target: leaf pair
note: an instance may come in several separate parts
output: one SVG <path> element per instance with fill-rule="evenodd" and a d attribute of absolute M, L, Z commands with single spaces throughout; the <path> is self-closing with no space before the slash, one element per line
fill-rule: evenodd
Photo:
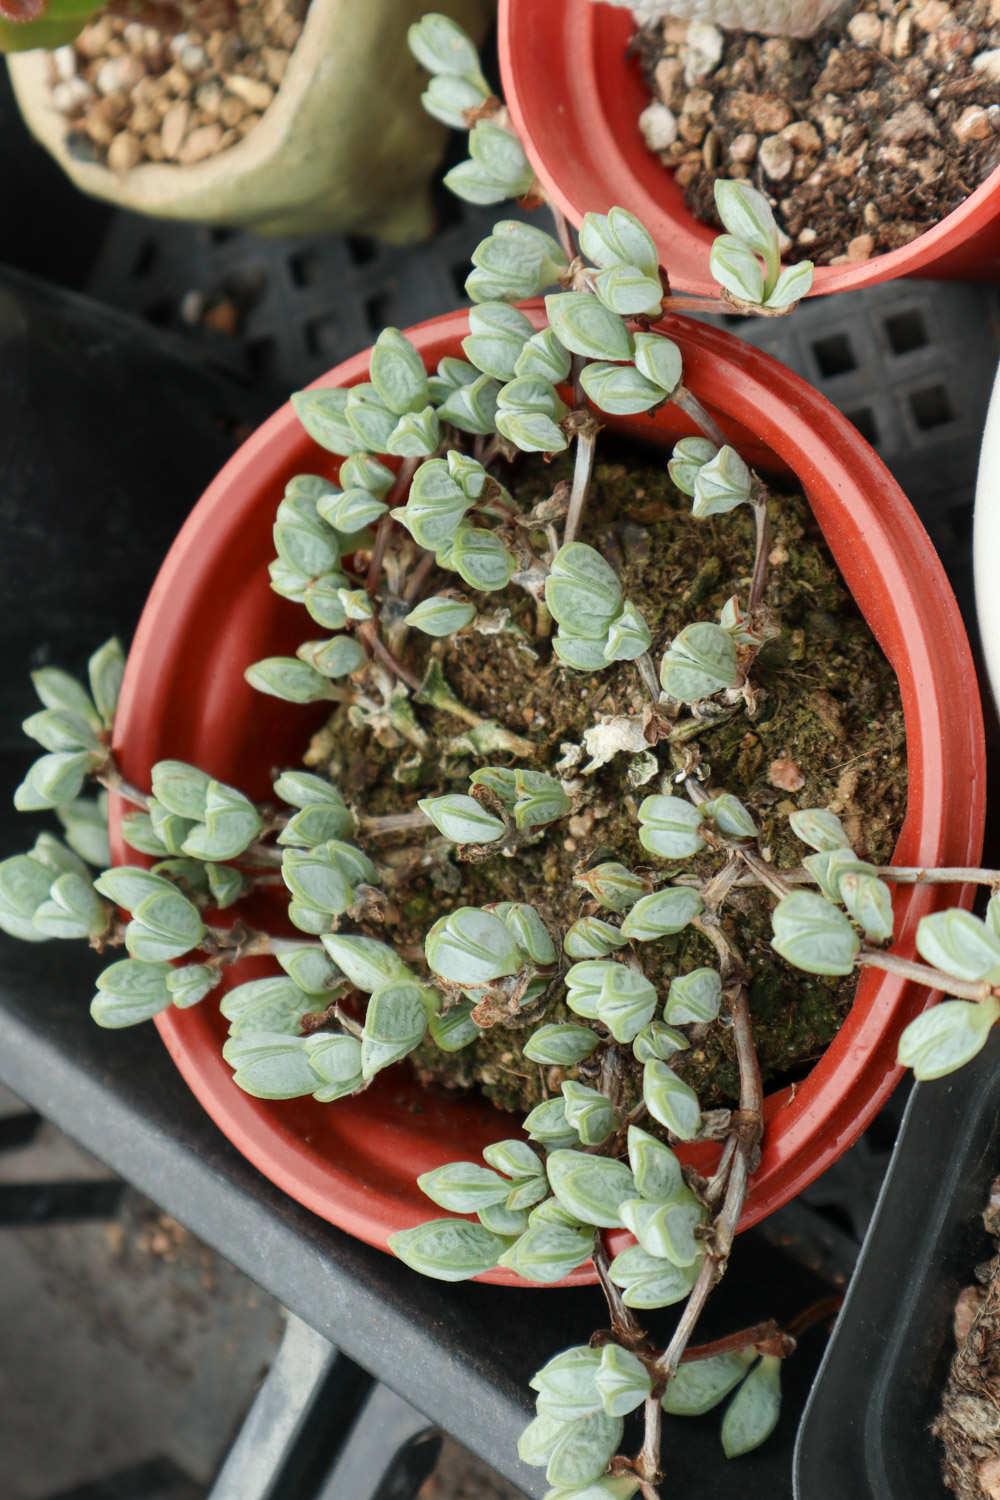
<path fill-rule="evenodd" d="M 614 661 L 633 660 L 648 650 L 652 639 L 644 618 L 631 602 L 625 599 L 616 573 L 594 548 L 582 543 L 572 542 L 560 548 L 553 561 L 545 585 L 546 606 L 560 627 L 553 644 L 556 655 L 565 666 L 582 671 L 600 671 Z"/>
<path fill-rule="evenodd" d="M 766 198 L 746 181 L 718 179 L 715 184 L 715 201 L 718 214 L 728 232 L 717 237 L 710 252 L 710 268 L 715 279 L 740 302 L 759 305 L 774 312 L 789 309 L 812 289 L 813 265 L 808 261 L 802 261 L 782 271 L 780 264 L 780 246 L 777 226 Z"/>

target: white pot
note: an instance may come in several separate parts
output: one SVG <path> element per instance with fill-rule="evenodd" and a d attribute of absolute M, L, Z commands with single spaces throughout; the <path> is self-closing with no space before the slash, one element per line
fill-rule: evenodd
<path fill-rule="evenodd" d="M 976 492 L 973 547 L 976 605 L 984 659 L 995 702 L 1000 708 L 1000 370 L 999 368 L 986 420 L 981 450 Z"/>

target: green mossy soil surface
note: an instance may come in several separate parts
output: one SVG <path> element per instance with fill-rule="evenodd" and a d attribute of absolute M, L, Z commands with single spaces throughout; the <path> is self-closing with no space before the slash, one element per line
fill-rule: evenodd
<path fill-rule="evenodd" d="M 703 765 L 710 767 L 709 788 L 732 791 L 749 806 L 761 831 L 760 847 L 779 869 L 798 865 L 805 850 L 788 828 L 787 815 L 797 807 L 828 806 L 838 812 L 859 855 L 879 864 L 888 861 L 906 808 L 906 769 L 903 715 L 895 675 L 854 605 L 801 495 L 774 494 L 770 504 L 773 538 L 767 601 L 781 633 L 762 650 L 752 674 L 761 696 L 753 721 L 742 711 L 698 737 Z M 575 815 L 550 826 L 512 856 L 460 864 L 446 851 L 415 865 L 404 849 L 427 849 L 428 834 L 366 842 L 375 860 L 401 862 L 412 872 L 391 890 L 379 923 L 349 924 L 415 954 L 430 923 L 452 907 L 510 900 L 532 902 L 557 938 L 592 906 L 572 876 L 596 857 L 613 858 L 662 882 L 676 872 L 716 870 L 721 858 L 708 852 L 682 866 L 653 861 L 638 843 L 637 806 L 671 768 L 667 745 L 656 750 L 662 771 L 643 786 L 629 785 L 627 755 L 620 755 L 592 775 L 582 777 Z M 704 522 L 691 518 L 689 498 L 674 489 L 661 458 L 642 450 L 616 450 L 604 439 L 580 536 L 609 559 L 651 628 L 655 663 L 676 631 L 695 619 L 714 619 L 730 595 L 746 598 L 753 557 L 753 521 L 748 507 Z M 638 714 L 646 704 L 634 665 L 625 662 L 593 676 L 574 673 L 554 662 L 548 639 L 535 637 L 536 611 L 527 593 L 515 589 L 476 599 L 486 616 L 509 610 L 508 628 L 487 635 L 472 628 L 434 645 L 412 632 L 404 648 L 413 670 L 422 670 L 429 650 L 438 653 L 450 687 L 465 704 L 535 743 L 534 767 L 548 771 L 601 717 Z M 764 1082 L 792 1078 L 822 1053 L 849 1009 L 856 980 L 808 976 L 787 966 L 769 947 L 771 896 L 759 888 L 732 892 L 723 916 L 754 975 L 749 998 Z M 509 757 L 443 754 L 443 747 L 466 727 L 449 714 L 425 707 L 416 711 L 434 739 L 418 785 L 401 784 L 392 773 L 414 750 L 390 734 L 352 723 L 340 707 L 310 748 L 309 764 L 324 767 L 356 810 L 368 815 L 409 810 L 421 796 L 464 790 L 476 763 L 509 763 Z M 545 1002 L 518 1018 L 518 1027 L 495 1026 L 458 1054 L 444 1054 L 428 1042 L 413 1056 L 420 1077 L 455 1087 L 478 1087 L 499 1106 L 522 1112 L 557 1089 L 566 1073 L 527 1062 L 519 1049 L 538 1021 L 564 1019 L 563 985 L 556 979 Z M 734 1100 L 738 1079 L 727 1026 L 719 1022 L 693 1032 L 691 1049 L 676 1058 L 676 1070 L 697 1088 L 704 1108 Z M 715 960 L 707 941 L 691 931 L 637 948 L 642 968 L 664 996 L 670 976 Z M 565 459 L 548 464 L 526 459 L 506 481 L 524 510 L 570 472 Z M 446 574 L 436 589 L 458 582 Z"/>

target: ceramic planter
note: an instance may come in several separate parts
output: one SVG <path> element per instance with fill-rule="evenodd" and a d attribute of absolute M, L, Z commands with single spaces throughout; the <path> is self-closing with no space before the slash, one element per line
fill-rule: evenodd
<path fill-rule="evenodd" d="M 551 200 L 578 226 L 586 211 L 605 212 L 614 204 L 634 212 L 653 234 L 675 289 L 716 297 L 719 289 L 709 270 L 709 253 L 716 231 L 693 218 L 671 173 L 645 145 L 637 118 L 650 99 L 637 63 L 625 54 L 635 24 L 628 12 L 599 3 L 581 3 L 577 0 L 500 0 L 499 45 L 504 96 L 533 168 Z M 906 246 L 861 263 L 817 268 L 812 294 L 851 290 L 907 275 L 990 280 L 1000 275 L 1000 172 L 1000 167 L 956 210 Z"/>
<path fill-rule="evenodd" d="M 275 100 L 256 128 L 243 140 L 216 157 L 188 166 L 147 162 L 120 177 L 103 165 L 75 160 L 65 147 L 66 119 L 51 105 L 48 53 L 33 50 L 10 57 L 8 64 L 17 99 L 28 126 L 82 191 L 126 209 L 159 217 L 253 228 L 262 232 L 295 235 L 358 229 L 398 243 L 420 238 L 433 228 L 428 184 L 439 159 L 445 132 L 419 105 L 425 78 L 406 47 L 406 30 L 427 8 L 422 0 L 312 0 L 304 27 Z M 490 8 L 487 0 L 446 0 L 438 7 L 480 37 Z"/>
<path fill-rule="evenodd" d="M 908 809 L 894 857 L 904 864 L 974 864 L 980 850 L 984 785 L 982 725 L 969 647 L 945 574 L 918 519 L 885 467 L 845 418 L 789 370 L 725 333 L 682 319 L 668 317 L 661 326 L 683 350 L 686 383 L 754 460 L 795 471 L 849 587 L 897 673 L 905 712 L 909 776 Z M 164 757 L 184 758 L 257 796 L 269 795 L 271 768 L 297 763 L 318 715 L 257 694 L 244 682 L 243 669 L 259 657 L 292 651 L 308 629 L 303 611 L 268 589 L 272 519 L 287 479 L 301 471 L 336 474 L 338 460 L 316 448 L 285 405 L 238 451 L 197 505 L 171 549 L 147 603 L 132 646 L 116 726 L 116 752 L 127 779 L 147 786 L 151 764 Z M 515 1121 L 478 1098 L 420 1089 L 403 1066 L 381 1075 L 367 1092 L 329 1107 L 305 1099 L 271 1104 L 242 1094 L 220 1054 L 226 1026 L 212 1001 L 190 1010 L 173 1010 L 156 1019 L 161 1035 L 187 1081 L 221 1129 L 266 1176 L 316 1213 L 372 1244 L 384 1246 L 390 1232 L 428 1218 L 428 1204 L 414 1183 L 417 1174 L 456 1157 L 476 1157 L 485 1143 L 509 1135 Z M 930 1001 L 926 991 L 897 977 L 867 969 L 842 1029 L 802 1083 L 768 1097 L 765 1154 L 746 1206 L 744 1227 L 778 1208 L 817 1176 L 858 1136 L 897 1082 L 896 1043 L 903 1026 Z M 899 886 L 894 897 L 900 950 L 911 954 L 918 917 L 954 901 L 955 892 L 933 886 Z M 458 352 L 468 316 L 460 311 L 407 330 L 429 367 Z M 608 420 L 609 426 L 665 448 L 690 427 L 668 404 L 653 416 Z M 367 378 L 368 352 L 339 365 L 317 384 L 349 386 Z M 134 859 L 119 835 L 120 806 L 112 801 L 112 850 L 116 862 Z M 267 960 L 229 970 L 231 983 L 265 972 Z M 715 1146 L 692 1147 L 686 1158 L 708 1166 Z M 509 1273 L 494 1270 L 482 1279 L 509 1283 Z M 540 327 L 544 316 L 534 303 L 527 309 Z M 583 1267 L 570 1280 L 593 1279 Z"/>

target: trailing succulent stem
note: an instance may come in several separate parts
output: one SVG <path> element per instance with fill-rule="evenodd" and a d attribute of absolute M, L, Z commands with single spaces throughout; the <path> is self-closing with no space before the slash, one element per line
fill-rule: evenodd
<path fill-rule="evenodd" d="M 380 333 L 363 383 L 298 392 L 291 400 L 325 471 L 291 478 L 275 514 L 271 588 L 302 607 L 313 628 L 294 656 L 266 658 L 246 668 L 252 686 L 289 704 L 330 703 L 334 737 L 390 753 L 398 804 L 357 806 L 331 776 L 284 768 L 265 804 L 180 759 L 151 766 L 148 791 L 125 781 L 109 749 L 124 657 L 114 641 L 90 658 L 87 685 L 52 667 L 33 676 L 42 707 L 23 726 L 43 750 L 14 797 L 21 811 L 55 811 L 64 829 L 0 864 L 0 928 L 23 940 L 82 937 L 98 950 L 125 950 L 100 976 L 91 1012 L 102 1026 L 124 1026 L 219 994 L 235 1085 L 260 1098 L 334 1101 L 369 1088 L 383 1070 L 428 1045 L 455 1054 L 495 1029 L 509 1033 L 545 1088 L 517 1135 L 424 1174 L 419 1186 L 446 1215 L 394 1235 L 391 1248 L 413 1269 L 457 1281 L 501 1267 L 531 1282 L 556 1283 L 592 1260 L 609 1307 L 610 1329 L 550 1360 L 533 1379 L 539 1413 L 520 1440 L 524 1461 L 546 1467 L 553 1500 L 595 1500 L 658 1492 L 661 1414 L 698 1415 L 725 1401 L 722 1446 L 733 1457 L 765 1440 L 780 1412 L 780 1368 L 795 1339 L 768 1322 L 697 1350 L 690 1344 L 705 1303 L 725 1271 L 762 1144 L 764 1102 L 747 992 L 754 974 L 736 942 L 741 896 L 749 886 L 772 905 L 773 950 L 794 969 L 835 977 L 873 966 L 953 996 L 914 1020 L 902 1036 L 899 1060 L 927 1079 L 954 1069 L 983 1046 L 1000 1012 L 1000 895 L 992 895 L 983 920 L 955 908 L 921 919 L 915 937 L 922 964 L 894 951 L 892 883 L 975 882 L 1000 889 L 1000 872 L 875 867 L 857 856 L 840 821 L 825 807 L 794 811 L 791 828 L 810 851 L 795 871 L 774 868 L 752 808 L 712 779 L 712 737 L 765 702 L 757 656 L 782 627 L 768 592 L 772 497 L 684 385 L 681 349 L 655 327 L 666 285 L 651 236 L 630 213 L 587 214 L 576 244 L 560 219 L 558 239 L 522 221 L 501 221 L 473 254 L 468 337 L 432 371 L 398 329 Z M 668 472 L 698 521 L 749 506 L 756 520 L 747 594 L 661 640 L 602 551 L 583 540 L 602 420 L 654 410 L 673 401 L 699 429 L 674 446 Z M 464 645 L 503 636 L 542 673 L 599 689 L 601 674 L 621 674 L 631 711 L 587 728 L 580 744 L 549 744 L 523 717 L 505 724 L 456 692 Z M 434 75 L 427 102 L 451 124 L 471 123 L 471 160 L 450 176 L 470 194 L 532 193 L 530 173 L 466 37 L 442 17 L 425 17 L 413 30 L 413 49 Z M 504 869 L 557 838 L 580 855 L 563 889 L 538 900 L 529 880 L 514 900 L 465 901 L 471 866 Z M 707 1110 L 673 1064 L 721 1016 L 739 1071 L 737 1107 Z M 757 260 L 764 305 L 785 294 L 777 256 L 757 199 L 737 183 L 728 210 Z M 642 856 L 630 864 L 603 842 L 591 776 L 612 765 Z M 572 479 L 528 506 L 517 499 L 518 457 L 573 449 Z M 252 889 L 281 887 L 296 939 L 246 927 L 238 904 Z M 646 969 L 690 928 L 713 960 L 652 981 Z M 119 826 L 136 862 L 107 869 L 106 791 L 130 804 Z M 678 1323 L 665 1349 L 655 1348 L 640 1319 L 643 1310 L 677 1305 Z M 235 961 L 273 955 L 278 972 L 226 988 L 223 975 Z M 695 1173 L 676 1148 L 699 1138 L 719 1146 L 712 1175 Z M 625 1416 L 643 1411 L 639 1453 L 622 1453 Z M 431 870 L 430 896 L 412 902 L 414 878 Z M 545 291 L 545 317 L 513 304 Z M 606 1236 L 617 1229 L 633 1241 L 613 1255 Z M 403 930 L 401 913 L 416 905 L 420 925 Z M 529 598 L 515 621 L 506 600 Z"/>

